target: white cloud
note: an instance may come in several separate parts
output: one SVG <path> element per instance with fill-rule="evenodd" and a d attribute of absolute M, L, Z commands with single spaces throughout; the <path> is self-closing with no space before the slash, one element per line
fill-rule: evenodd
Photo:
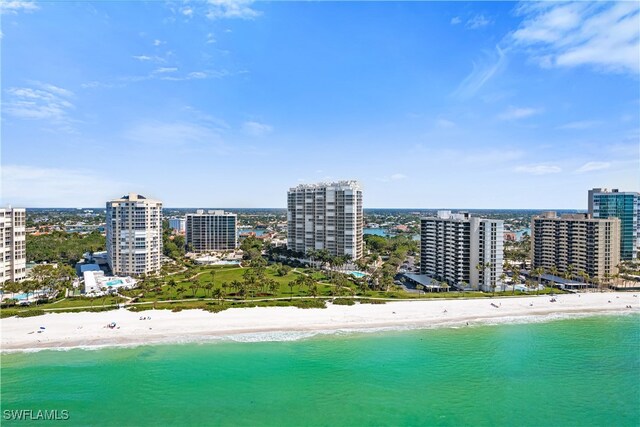
<path fill-rule="evenodd" d="M 482 14 L 478 14 L 468 20 L 466 24 L 466 27 L 470 29 L 476 29 L 484 27 L 490 24 L 492 24 L 492 21 L 488 18 L 487 18 Z"/>
<path fill-rule="evenodd" d="M 140 55 L 136 55 L 131 57 L 135 59 L 142 62 L 158 62 L 160 63 L 165 62 L 165 59 L 158 56 Z"/>
<path fill-rule="evenodd" d="M 507 110 L 497 116 L 501 120 L 516 120 L 525 118 L 530 117 L 534 115 L 540 114 L 543 110 L 534 108 L 522 108 L 510 106 Z"/>
<path fill-rule="evenodd" d="M 39 6 L 37 5 L 35 1 L 28 1 L 7 0 L 0 2 L 0 14 L 16 14 L 20 12 L 25 12 L 29 13 L 34 11 L 39 10 Z"/>
<path fill-rule="evenodd" d="M 249 135 L 258 137 L 266 135 L 272 132 L 273 128 L 270 125 L 253 121 L 248 121 L 243 124 L 243 131 Z"/>
<path fill-rule="evenodd" d="M 589 129 L 597 126 L 601 124 L 601 121 L 590 121 L 586 120 L 584 121 L 576 121 L 567 123 L 558 127 L 558 129 L 577 130 Z"/>
<path fill-rule="evenodd" d="M 406 179 L 407 177 L 407 176 L 401 173 L 397 173 L 390 176 L 391 181 L 392 180 L 399 180 Z"/>
<path fill-rule="evenodd" d="M 453 17 L 450 22 L 451 25 L 457 25 L 461 23 L 462 21 L 460 17 L 456 16 L 457 17 Z"/>
<path fill-rule="evenodd" d="M 246 19 L 253 19 L 261 15 L 261 12 L 251 8 L 253 1 L 251 0 L 208 0 L 208 5 L 206 15 L 209 19 L 231 18 Z"/>
<path fill-rule="evenodd" d="M 153 45 L 155 46 L 159 46 L 166 43 L 166 42 L 159 40 L 160 39 L 156 39 L 153 41 Z"/>
<path fill-rule="evenodd" d="M 47 83 L 33 82 L 34 87 L 11 87 L 5 91 L 8 95 L 3 104 L 3 109 L 5 113 L 11 116 L 22 119 L 44 120 L 54 125 L 61 130 L 72 132 L 73 130 L 71 126 L 72 121 L 69 116 L 69 111 L 75 108 L 70 99 L 74 96 L 71 91 Z"/>
<path fill-rule="evenodd" d="M 124 138 L 134 142 L 149 145 L 165 147 L 186 146 L 205 148 L 203 147 L 215 148 L 224 152 L 224 145 L 218 129 L 207 123 L 197 123 L 189 121 L 166 122 L 155 120 L 139 122 L 124 132 Z"/>
<path fill-rule="evenodd" d="M 519 28 L 511 34 L 509 38 L 512 45 L 517 48 L 523 48 L 543 67 L 563 67 L 590 66 L 602 72 L 625 72 L 635 74 L 640 73 L 640 2 L 623 2 L 523 3 L 515 12 L 525 18 Z"/>
<path fill-rule="evenodd" d="M 2 204 L 12 204 L 20 206 L 35 207 L 103 207 L 108 194 L 125 194 L 128 190 L 127 184 L 110 180 L 108 176 L 101 176 L 99 169 L 90 169 L 54 168 L 19 165 L 2 165 Z"/>
<path fill-rule="evenodd" d="M 152 72 L 154 74 L 171 73 L 179 71 L 178 70 L 178 68 L 174 67 L 161 67 L 159 68 L 158 68 Z"/>
<path fill-rule="evenodd" d="M 380 178 L 376 178 L 376 181 L 388 183 L 387 182 L 397 181 L 402 180 L 408 178 L 407 176 L 401 173 L 396 173 L 389 176 L 385 176 Z"/>
<path fill-rule="evenodd" d="M 498 46 L 496 46 L 495 52 L 485 52 L 485 58 L 479 63 L 473 62 L 473 70 L 461 83 L 452 95 L 459 98 L 469 98 L 476 94 L 480 89 L 496 75 L 502 71 L 506 65 L 506 58 L 503 50 Z"/>
<path fill-rule="evenodd" d="M 521 165 L 514 168 L 514 172 L 525 173 L 535 175 L 543 175 L 550 174 L 559 173 L 563 170 L 559 166 L 542 164 L 532 164 L 528 165 Z"/>
<path fill-rule="evenodd" d="M 216 39 L 214 37 L 212 33 L 208 33 L 207 36 L 206 44 L 209 44 L 216 43 Z"/>
<path fill-rule="evenodd" d="M 611 164 L 608 162 L 592 161 L 586 163 L 576 170 L 576 173 L 583 173 L 595 171 L 602 170 L 610 168 Z"/>
<path fill-rule="evenodd" d="M 182 14 L 188 17 L 191 17 L 193 14 L 193 9 L 189 8 L 191 7 L 186 7 L 181 10 L 181 12 Z"/>
<path fill-rule="evenodd" d="M 442 118 L 438 118 L 436 121 L 436 125 L 441 128 L 452 128 L 456 126 L 455 122 Z"/>

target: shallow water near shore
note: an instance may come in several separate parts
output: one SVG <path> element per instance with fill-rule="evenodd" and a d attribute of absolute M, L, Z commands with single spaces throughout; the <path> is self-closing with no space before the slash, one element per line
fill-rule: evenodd
<path fill-rule="evenodd" d="M 2 410 L 68 410 L 67 425 L 477 425 L 598 425 L 635 426 L 640 424 L 640 314 L 618 316 L 596 316 L 539 323 L 489 325 L 476 327 L 322 335 L 294 341 L 238 342 L 224 340 L 200 344 L 161 345 L 93 350 L 46 351 L 2 355 Z M 15 421 L 20 425 L 30 425 L 28 421 Z M 3 417 L 3 425 L 13 424 Z"/>

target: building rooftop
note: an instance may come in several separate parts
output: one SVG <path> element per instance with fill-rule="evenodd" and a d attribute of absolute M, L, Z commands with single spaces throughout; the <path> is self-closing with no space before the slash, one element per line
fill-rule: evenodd
<path fill-rule="evenodd" d="M 313 189 L 329 187 L 348 187 L 352 188 L 356 190 L 362 190 L 360 183 L 356 180 L 339 180 L 341 181 L 329 182 L 322 182 L 310 184 L 299 184 L 298 186 L 290 188 L 290 192 L 292 190 Z"/>

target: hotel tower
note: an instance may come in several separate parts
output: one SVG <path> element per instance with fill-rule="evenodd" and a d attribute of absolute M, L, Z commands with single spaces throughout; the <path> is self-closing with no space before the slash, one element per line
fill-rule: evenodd
<path fill-rule="evenodd" d="M 361 187 L 357 181 L 340 181 L 331 183 L 306 184 L 291 188 L 288 192 L 287 210 L 288 232 L 288 248 L 298 252 L 305 253 L 311 250 L 326 250 L 333 256 L 349 255 L 354 261 L 363 255 L 363 193 Z"/>
<path fill-rule="evenodd" d="M 26 213 L 24 208 L 0 208 L 0 284 L 9 281 L 20 281 L 26 277 Z"/>
<path fill-rule="evenodd" d="M 106 207 L 106 226 L 107 260 L 114 275 L 131 275 L 154 274 L 160 271 L 163 246 L 162 239 L 162 205 L 160 201 L 148 199 L 138 194 L 132 193 L 121 198 L 107 202 Z"/>

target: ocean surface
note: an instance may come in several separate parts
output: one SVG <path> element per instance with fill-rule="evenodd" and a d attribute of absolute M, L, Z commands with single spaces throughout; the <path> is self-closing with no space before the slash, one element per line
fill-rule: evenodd
<path fill-rule="evenodd" d="M 166 425 L 327 426 L 391 425 L 486 426 L 640 426 L 640 315 L 620 316 L 599 316 L 524 324 L 507 324 L 457 328 L 326 335 L 279 341 L 277 335 L 264 342 L 255 337 L 247 342 L 224 340 L 209 343 L 3 354 L 1 370 L 2 425 L 47 425 L 53 421 L 8 421 L 6 411 L 29 410 L 68 411 L 68 420 L 54 423 L 60 425 L 162 426 Z"/>

